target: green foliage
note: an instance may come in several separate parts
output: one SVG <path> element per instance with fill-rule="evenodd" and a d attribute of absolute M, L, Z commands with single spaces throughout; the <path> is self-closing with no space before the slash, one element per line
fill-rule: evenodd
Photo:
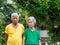
<path fill-rule="evenodd" d="M 14 11 L 14 9 L 12 5 L 8 4 L 7 5 L 7 0 L 0 0 L 0 45 L 5 45 L 6 44 L 5 41 L 5 34 L 4 33 L 6 25 L 11 22 L 10 19 L 11 12 L 12 14 Z"/>
<path fill-rule="evenodd" d="M 24 12 L 26 11 L 28 14 L 28 16 L 34 16 L 37 20 L 37 25 L 41 26 L 39 25 L 45 25 L 49 31 L 49 34 L 53 42 L 56 41 L 60 41 L 60 37 L 59 37 L 55 34 L 56 30 L 54 33 L 53 29 L 54 31 L 54 25 L 58 25 L 60 28 L 60 20 L 59 22 L 60 18 L 60 0 L 11 0 L 17 3 L 16 4 L 16 5 L 13 6 L 13 4 L 7 4 L 7 0 L 0 0 L 0 35 L 1 33 L 0 38 L 0 45 L 4 45 L 5 41 L 4 38 L 4 33 L 3 33 L 5 29 L 5 26 L 11 22 L 10 17 L 11 13 L 16 12 L 19 14 L 20 18 L 19 22 L 24 24 L 26 20 L 25 21 L 25 16 Z M 13 7 L 15 6 L 18 8 Z M 22 10 L 23 11 L 20 10 L 21 8 Z M 2 43 L 3 41 L 4 43 Z M 59 32 L 59 34 L 60 34 L 60 33 Z"/>
<path fill-rule="evenodd" d="M 54 27 L 52 26 L 57 25 L 60 27 L 60 22 L 59 24 L 60 20 L 59 22 L 60 18 L 60 0 L 14 0 L 12 1 L 16 2 L 16 4 L 18 8 L 23 8 L 21 9 L 27 10 L 29 16 L 33 16 L 36 17 L 37 21 L 37 25 L 42 25 L 43 24 L 47 26 L 45 27 L 47 27 L 49 31 L 49 35 L 50 35 L 52 40 L 54 41 L 58 41 L 58 39 L 60 39 L 60 38 L 57 37 L 57 35 L 55 35 L 54 31 L 53 31 L 52 30 L 53 30 Z M 53 32 L 52 33 L 51 32 L 52 31 Z M 55 31 L 55 32 L 56 32 L 57 31 Z M 59 34 L 60 34 L 60 33 L 59 32 Z M 59 41 L 60 41 L 60 40 L 59 40 Z"/>
<path fill-rule="evenodd" d="M 5 39 L 5 34 L 4 33 L 6 25 L 10 23 L 11 22 L 11 18 L 10 18 L 12 13 L 15 12 L 17 12 L 19 14 L 20 18 L 19 22 L 23 23 L 24 25 L 25 19 L 23 16 L 21 16 L 23 12 L 22 12 L 15 8 L 13 4 L 7 4 L 7 0 L 0 0 L 0 45 L 5 45 L 6 44 Z"/>
<path fill-rule="evenodd" d="M 6 44 L 5 43 L 5 42 L 4 39 L 5 41 L 4 36 L 4 32 L 5 20 L 2 19 L 4 19 L 4 15 L 0 12 L 0 45 Z"/>

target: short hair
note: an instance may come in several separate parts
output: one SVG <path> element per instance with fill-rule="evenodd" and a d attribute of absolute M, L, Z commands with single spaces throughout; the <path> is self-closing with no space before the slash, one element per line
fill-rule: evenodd
<path fill-rule="evenodd" d="M 12 13 L 11 15 L 11 19 L 13 16 L 17 16 L 19 19 L 19 17 L 18 13 Z"/>
<path fill-rule="evenodd" d="M 28 20 L 33 20 L 34 24 L 36 24 L 36 19 L 32 16 L 31 16 L 27 19 L 27 23 L 28 25 Z"/>

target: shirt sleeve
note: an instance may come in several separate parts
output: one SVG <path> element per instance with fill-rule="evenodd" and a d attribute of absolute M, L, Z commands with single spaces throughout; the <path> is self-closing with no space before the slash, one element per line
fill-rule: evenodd
<path fill-rule="evenodd" d="M 5 31 L 6 35 L 7 34 L 9 33 L 8 29 L 9 31 L 8 26 L 6 26 Z"/>
<path fill-rule="evenodd" d="M 37 34 L 38 40 L 42 40 L 41 39 L 40 31 L 37 31 Z"/>
<path fill-rule="evenodd" d="M 22 31 L 22 33 L 24 33 L 24 29 L 25 29 L 23 25 L 21 25 Z"/>
<path fill-rule="evenodd" d="M 26 29 L 23 34 L 24 37 L 28 36 L 27 35 Z"/>

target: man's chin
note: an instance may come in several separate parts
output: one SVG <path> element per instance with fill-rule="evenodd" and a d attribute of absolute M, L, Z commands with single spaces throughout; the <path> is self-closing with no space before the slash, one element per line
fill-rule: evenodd
<path fill-rule="evenodd" d="M 13 23 L 16 25 L 18 23 Z"/>
<path fill-rule="evenodd" d="M 31 29 L 33 26 L 30 26 Z"/>

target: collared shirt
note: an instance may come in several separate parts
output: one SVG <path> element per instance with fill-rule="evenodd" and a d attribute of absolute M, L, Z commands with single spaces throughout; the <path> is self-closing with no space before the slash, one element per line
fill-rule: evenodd
<path fill-rule="evenodd" d="M 25 43 L 26 45 L 29 44 L 38 44 L 38 42 L 41 38 L 40 33 L 35 27 L 33 31 L 32 32 L 30 28 L 27 28 L 24 32 L 23 36 L 25 37 Z"/>
<path fill-rule="evenodd" d="M 11 25 L 13 24 L 10 24 L 6 26 L 5 32 L 8 36 L 7 45 L 22 45 L 22 35 L 24 31 L 24 26 L 22 24 L 18 24 L 20 25 L 16 28 Z"/>

